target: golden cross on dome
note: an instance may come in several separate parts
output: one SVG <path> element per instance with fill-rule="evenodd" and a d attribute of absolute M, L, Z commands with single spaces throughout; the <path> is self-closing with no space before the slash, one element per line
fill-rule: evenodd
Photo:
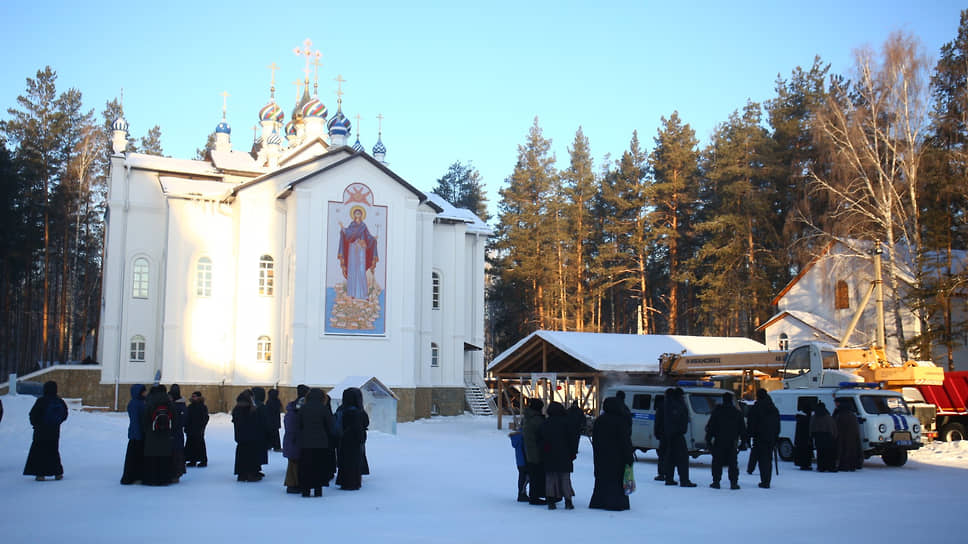
<path fill-rule="evenodd" d="M 271 98 L 274 99 L 275 83 L 275 72 L 280 68 L 273 61 L 268 67 L 271 72 L 271 84 L 270 88 Z"/>
<path fill-rule="evenodd" d="M 220 94 L 223 98 L 223 118 L 224 120 L 226 116 L 227 104 L 227 97 L 231 95 L 225 91 L 224 91 Z"/>
<path fill-rule="evenodd" d="M 318 59 L 321 57 L 321 53 L 317 50 L 314 51 L 311 49 L 312 45 L 312 41 L 308 38 L 303 42 L 304 48 L 295 47 L 293 51 L 298 56 L 304 56 L 306 59 L 304 70 L 305 78 L 308 82 L 309 78 L 309 69 L 310 63 L 312 58 Z"/>
<path fill-rule="evenodd" d="M 302 90 L 301 87 L 304 81 L 300 80 L 296 80 L 292 82 L 297 88 L 296 102 L 298 103 L 300 99 L 302 94 Z"/>
<path fill-rule="evenodd" d="M 343 82 L 344 83 L 348 81 L 344 79 L 343 79 L 341 75 L 342 74 L 338 74 L 336 78 L 333 79 L 338 83 L 337 96 L 340 100 L 343 94 L 344 94 L 341 88 Z"/>
<path fill-rule="evenodd" d="M 121 87 L 120 92 L 120 101 L 119 105 L 121 113 L 122 117 L 124 109 L 123 111 L 124 92 L 123 87 Z"/>
<path fill-rule="evenodd" d="M 381 135 L 382 133 L 382 121 L 385 117 L 381 113 L 376 116 L 378 120 L 378 130 Z"/>
<path fill-rule="evenodd" d="M 318 75 L 319 67 L 323 65 L 319 60 L 320 56 L 319 53 L 312 62 L 314 69 L 314 96 L 318 95 Z"/>

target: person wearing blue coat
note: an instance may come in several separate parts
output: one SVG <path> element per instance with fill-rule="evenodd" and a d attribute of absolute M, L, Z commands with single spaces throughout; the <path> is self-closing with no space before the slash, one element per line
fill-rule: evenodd
<path fill-rule="evenodd" d="M 528 478 L 527 464 L 525 454 L 523 433 L 519 430 L 514 430 L 509 433 L 510 442 L 515 452 L 516 465 L 518 472 L 518 493 L 517 502 L 528 502 L 529 498 L 526 489 Z"/>
<path fill-rule="evenodd" d="M 60 425 L 68 418 L 68 410 L 66 404 L 57 394 L 57 384 L 53 381 L 48 381 L 43 386 L 43 394 L 35 403 L 29 413 L 29 420 L 34 429 L 33 434 L 33 439 L 23 473 L 25 475 L 32 475 L 40 482 L 48 476 L 54 476 L 56 480 L 61 480 L 64 472 L 59 453 L 59 433 Z"/>
<path fill-rule="evenodd" d="M 133 384 L 130 389 L 131 398 L 127 405 L 127 413 L 129 418 L 128 435 L 128 443 L 125 458 L 123 472 L 120 483 L 124 485 L 130 485 L 142 481 L 144 462 L 144 431 L 142 422 L 144 418 L 147 390 L 143 384 Z"/>

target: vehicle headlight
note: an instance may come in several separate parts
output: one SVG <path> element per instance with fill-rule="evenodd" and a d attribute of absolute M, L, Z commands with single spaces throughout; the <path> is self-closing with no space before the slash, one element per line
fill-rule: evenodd
<path fill-rule="evenodd" d="M 912 427 L 913 432 L 917 434 L 920 434 L 921 430 L 921 426 L 919 424 L 915 423 Z"/>
<path fill-rule="evenodd" d="M 878 427 L 878 431 L 881 433 L 885 433 L 887 429 L 886 425 L 882 423 Z"/>

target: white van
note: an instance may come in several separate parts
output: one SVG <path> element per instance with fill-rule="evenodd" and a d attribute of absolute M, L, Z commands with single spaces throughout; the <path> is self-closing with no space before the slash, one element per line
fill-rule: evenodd
<path fill-rule="evenodd" d="M 669 386 L 631 385 L 614 385 L 605 389 L 602 398 L 614 397 L 619 390 L 624 391 L 626 405 L 631 411 L 633 420 L 631 441 L 633 446 L 643 452 L 658 448 L 658 440 L 655 436 L 655 409 L 657 402 L 661 402 Z M 721 403 L 723 394 L 727 391 L 710 387 L 683 387 L 685 401 L 689 411 L 690 423 L 685 437 L 688 451 L 694 458 L 704 453 L 709 453 L 708 446 L 705 442 L 705 427 L 714 408 Z"/>
<path fill-rule="evenodd" d="M 860 432 L 865 459 L 878 454 L 888 466 L 902 466 L 907 462 L 908 451 L 921 448 L 921 426 L 918 419 L 911 414 L 901 394 L 894 391 L 850 387 L 846 388 L 786 389 L 769 392 L 779 411 L 781 419 L 781 429 L 777 447 L 780 458 L 786 461 L 792 461 L 797 411 L 805 407 L 812 407 L 821 400 L 832 414 L 836 406 L 835 399 L 845 399 L 852 403 L 860 424 Z"/>

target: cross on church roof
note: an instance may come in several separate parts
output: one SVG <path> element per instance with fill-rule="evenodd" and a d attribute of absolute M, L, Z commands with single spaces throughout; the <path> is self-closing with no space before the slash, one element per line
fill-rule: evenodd
<path fill-rule="evenodd" d="M 227 105 L 227 97 L 231 95 L 225 91 L 224 90 L 221 94 L 223 98 L 223 109 L 222 107 L 223 115 L 223 119 L 227 118 L 226 117 Z"/>
<path fill-rule="evenodd" d="M 304 71 L 306 81 L 308 82 L 309 78 L 309 69 L 310 63 L 312 58 L 318 59 L 321 57 L 321 53 L 317 50 L 314 51 L 311 49 L 312 45 L 312 41 L 308 38 L 303 42 L 304 46 L 303 48 L 298 47 L 294 48 L 294 53 L 298 56 L 304 56 L 306 59 Z"/>
<path fill-rule="evenodd" d="M 271 96 L 274 100 L 275 82 L 275 72 L 280 68 L 273 61 L 268 67 L 271 72 L 271 81 L 270 88 Z"/>

